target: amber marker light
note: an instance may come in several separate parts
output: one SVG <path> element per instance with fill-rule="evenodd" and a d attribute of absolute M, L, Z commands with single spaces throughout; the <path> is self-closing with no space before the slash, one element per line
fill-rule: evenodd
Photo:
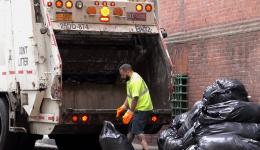
<path fill-rule="evenodd" d="M 65 4 L 66 8 L 71 9 L 73 6 L 73 2 L 69 0 L 68 2 L 67 0 Z"/>
<path fill-rule="evenodd" d="M 106 17 L 110 15 L 110 9 L 107 7 L 105 6 L 101 8 L 100 12 L 103 17 Z"/>
<path fill-rule="evenodd" d="M 145 7 L 145 9 L 147 12 L 151 12 L 153 8 L 151 4 L 147 4 Z"/>
<path fill-rule="evenodd" d="M 88 121 L 88 115 L 84 115 L 81 117 L 81 121 L 85 123 Z"/>
<path fill-rule="evenodd" d="M 94 5 L 99 6 L 99 1 L 95 1 L 94 4 Z"/>
<path fill-rule="evenodd" d="M 116 5 L 115 2 L 111 2 L 110 5 L 111 6 L 115 6 Z"/>
<path fill-rule="evenodd" d="M 104 6 L 108 6 L 108 4 L 105 0 L 102 4 Z"/>
<path fill-rule="evenodd" d="M 62 8 L 63 6 L 63 2 L 60 0 L 58 0 L 58 2 L 57 0 L 55 4 L 57 8 Z"/>
<path fill-rule="evenodd" d="M 52 7 L 52 2 L 47 2 L 47 6 L 49 7 Z"/>
<path fill-rule="evenodd" d="M 139 12 L 143 11 L 143 5 L 141 4 L 137 4 L 136 6 L 136 10 Z"/>

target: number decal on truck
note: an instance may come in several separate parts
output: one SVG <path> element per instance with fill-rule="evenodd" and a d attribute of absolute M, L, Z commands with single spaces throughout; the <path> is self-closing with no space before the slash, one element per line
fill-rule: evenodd
<path fill-rule="evenodd" d="M 152 30 L 149 26 L 141 25 L 136 25 L 135 27 L 137 32 L 142 33 L 151 33 L 152 31 Z"/>
<path fill-rule="evenodd" d="M 60 23 L 60 28 L 63 30 L 87 30 L 88 29 L 88 25 L 83 23 Z"/>

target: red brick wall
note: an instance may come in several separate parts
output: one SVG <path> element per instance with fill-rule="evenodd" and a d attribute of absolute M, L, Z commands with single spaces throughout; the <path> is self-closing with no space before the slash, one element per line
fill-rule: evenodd
<path fill-rule="evenodd" d="M 165 27 L 169 33 L 173 33 L 177 32 L 190 30 L 194 29 L 198 29 L 204 27 L 216 25 L 223 24 L 255 18 L 260 17 L 260 0 L 159 0 L 159 6 L 160 20 L 162 27 Z"/>
<path fill-rule="evenodd" d="M 260 102 L 260 31 L 256 32 L 253 32 L 228 36 L 219 37 L 202 40 L 188 42 L 185 44 L 178 44 L 174 46 L 180 49 L 189 49 L 188 56 L 188 64 L 189 86 L 189 101 L 191 105 L 197 100 L 201 98 L 203 91 L 208 84 L 212 83 L 215 79 L 220 78 L 233 78 L 241 80 L 246 86 L 248 90 L 250 95 L 252 96 L 252 100 Z"/>
<path fill-rule="evenodd" d="M 195 101 L 201 99 L 203 91 L 207 85 L 208 85 L 218 78 L 233 78 L 241 80 L 246 86 L 253 101 L 260 102 L 260 17 L 260 0 L 176 0 L 159 0 L 160 4 L 160 22 L 162 27 L 166 28 L 170 36 L 167 40 L 170 54 L 175 65 L 175 69 L 176 73 L 188 74 L 189 78 L 188 98 L 190 107 Z"/>

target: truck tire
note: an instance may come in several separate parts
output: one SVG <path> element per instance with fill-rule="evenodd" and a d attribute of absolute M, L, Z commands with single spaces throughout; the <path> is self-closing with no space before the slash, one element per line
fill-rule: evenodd
<path fill-rule="evenodd" d="M 0 98 L 0 150 L 15 150 L 17 145 L 17 141 L 18 139 L 14 133 L 10 133 L 9 130 L 9 110 L 7 102 L 1 97 Z"/>
<path fill-rule="evenodd" d="M 94 150 L 101 150 L 101 148 L 98 141 L 98 136 L 94 135 L 57 135 L 59 136 L 55 136 L 55 138 L 56 144 L 59 150 L 71 150 L 71 147 L 73 147 L 73 149 L 79 150 L 83 150 L 90 149 L 90 148 Z"/>

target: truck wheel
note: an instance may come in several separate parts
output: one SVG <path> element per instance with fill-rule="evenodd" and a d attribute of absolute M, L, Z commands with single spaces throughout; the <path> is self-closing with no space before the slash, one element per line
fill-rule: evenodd
<path fill-rule="evenodd" d="M 93 149 L 97 150 L 101 150 L 101 148 L 98 141 L 98 137 L 94 135 L 60 135 L 55 137 L 56 144 L 59 150 L 71 150 L 71 147 L 73 147 L 73 149 L 81 150 L 85 150 L 90 148 Z"/>
<path fill-rule="evenodd" d="M 9 132 L 9 111 L 8 106 L 4 100 L 4 99 L 0 97 L 0 150 L 15 150 L 15 146 L 17 146 L 17 139 L 15 134 Z"/>

